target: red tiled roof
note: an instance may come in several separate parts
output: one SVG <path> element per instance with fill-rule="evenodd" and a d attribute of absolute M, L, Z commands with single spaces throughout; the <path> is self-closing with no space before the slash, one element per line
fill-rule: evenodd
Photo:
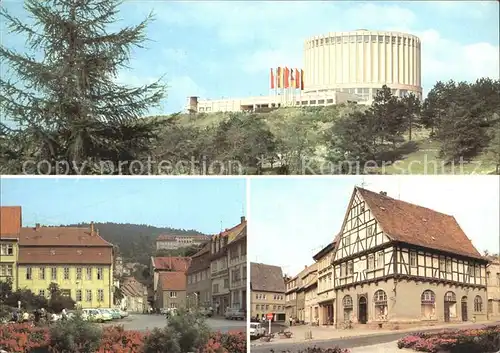
<path fill-rule="evenodd" d="M 21 228 L 21 233 L 19 239 L 19 246 L 83 246 L 87 247 L 92 246 L 107 246 L 112 247 L 112 244 L 108 242 L 98 235 L 96 231 L 92 232 L 89 228 L 65 227 L 25 227 Z"/>
<path fill-rule="evenodd" d="M 187 257 L 152 257 L 152 263 L 155 270 L 164 271 L 166 270 L 184 272 L 188 269 L 191 262 L 191 258 Z"/>
<path fill-rule="evenodd" d="M 21 229 L 22 221 L 21 206 L 0 206 L 0 238 L 18 237 Z"/>
<path fill-rule="evenodd" d="M 360 194 L 367 204 L 376 220 L 378 221 L 382 229 L 392 240 L 461 255 L 479 259 L 483 258 L 463 231 L 453 216 L 447 215 L 434 210 L 391 198 L 387 196 L 357 187 Z"/>
<path fill-rule="evenodd" d="M 47 246 L 39 247 L 41 246 L 25 247 L 24 246 L 19 248 L 19 254 L 18 263 L 25 264 L 94 264 L 111 265 L 113 260 L 111 247 L 56 247 L 52 248 Z"/>
<path fill-rule="evenodd" d="M 186 274 L 183 272 L 177 272 L 174 271 L 170 272 L 164 272 L 160 273 L 159 280 L 159 285 L 162 290 L 186 291 Z"/>

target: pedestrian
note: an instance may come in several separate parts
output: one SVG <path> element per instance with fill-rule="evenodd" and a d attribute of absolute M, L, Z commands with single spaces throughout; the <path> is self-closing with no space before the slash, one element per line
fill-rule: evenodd
<path fill-rule="evenodd" d="M 289 320 L 289 326 L 293 326 L 293 319 L 290 315 Z"/>
<path fill-rule="evenodd" d="M 22 316 L 22 321 L 24 322 L 28 322 L 29 320 L 29 315 L 27 311 L 24 311 L 23 315 Z"/>

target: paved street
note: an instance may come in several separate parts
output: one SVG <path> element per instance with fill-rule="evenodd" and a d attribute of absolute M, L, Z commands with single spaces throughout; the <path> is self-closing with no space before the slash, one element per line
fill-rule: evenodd
<path fill-rule="evenodd" d="M 114 321 L 104 325 L 123 325 L 126 330 L 143 330 L 152 329 L 156 327 L 160 328 L 165 326 L 166 322 L 165 316 L 161 315 L 154 315 L 132 314 L 130 316 L 121 320 Z M 208 318 L 207 322 L 211 328 L 215 331 L 227 332 L 228 331 L 242 331 L 246 330 L 246 321 L 238 321 L 226 320 L 222 318 Z"/>
<path fill-rule="evenodd" d="M 380 333 L 375 333 L 367 334 L 367 331 L 357 331 L 358 335 L 356 335 L 356 330 L 347 331 L 339 330 L 343 332 L 348 332 L 353 336 L 349 337 L 339 337 L 331 339 L 327 339 L 307 341 L 290 340 L 289 342 L 282 342 L 284 339 L 275 338 L 274 343 L 263 343 L 257 342 L 252 344 L 251 353 L 270 353 L 271 349 L 278 353 L 285 351 L 295 352 L 299 350 L 314 346 L 322 348 L 329 348 L 333 346 L 338 346 L 342 348 L 351 348 L 364 347 L 378 345 L 376 352 L 394 352 L 399 351 L 395 345 L 395 341 L 412 332 L 421 331 L 433 332 L 438 331 L 442 331 L 443 327 L 438 328 L 428 329 L 423 328 L 401 331 L 392 331 Z M 481 324 L 472 324 L 468 325 L 460 325 L 459 329 L 479 328 L 485 326 Z M 373 352 L 369 349 L 365 350 L 361 349 L 357 349 L 352 352 Z M 394 342 L 394 350 L 391 349 L 392 345 L 390 342 Z M 451 327 L 448 329 L 457 329 L 457 327 Z"/>

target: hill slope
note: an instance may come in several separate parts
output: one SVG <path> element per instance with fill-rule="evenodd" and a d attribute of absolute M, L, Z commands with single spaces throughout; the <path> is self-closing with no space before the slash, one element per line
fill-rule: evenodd
<path fill-rule="evenodd" d="M 94 225 L 99 231 L 101 237 L 118 247 L 120 253 L 126 262 L 137 262 L 145 264 L 149 264 L 149 259 L 155 249 L 155 241 L 158 235 L 162 234 L 183 235 L 204 235 L 200 232 L 195 230 L 188 230 L 171 228 L 167 227 L 163 228 L 148 225 L 134 224 L 124 224 L 107 222 L 109 223 L 95 223 Z M 70 227 L 89 227 L 88 223 L 62 225 Z"/>

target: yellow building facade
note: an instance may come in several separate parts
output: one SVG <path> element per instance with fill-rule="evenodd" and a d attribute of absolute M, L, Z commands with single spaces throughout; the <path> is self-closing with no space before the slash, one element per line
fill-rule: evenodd
<path fill-rule="evenodd" d="M 91 222 L 90 228 L 54 227 L 43 227 L 38 224 L 34 227 L 22 227 L 21 207 L 0 207 L 0 281 L 5 282 L 11 279 L 13 290 L 24 289 L 29 289 L 35 294 L 48 298 L 50 294 L 48 289 L 51 283 L 57 283 L 63 294 L 69 296 L 82 308 L 109 308 L 113 306 L 113 245 L 104 240 Z"/>
<path fill-rule="evenodd" d="M 26 264 L 19 264 L 18 269 L 18 287 L 30 289 L 33 293 L 48 298 L 50 295 L 48 288 L 51 283 L 57 283 L 60 289 L 63 294 L 69 296 L 76 301 L 77 305 L 82 308 L 108 308 L 112 307 L 112 265 L 104 266 L 100 265 L 94 266 L 86 266 L 66 264 L 38 264 L 34 265 Z"/>

